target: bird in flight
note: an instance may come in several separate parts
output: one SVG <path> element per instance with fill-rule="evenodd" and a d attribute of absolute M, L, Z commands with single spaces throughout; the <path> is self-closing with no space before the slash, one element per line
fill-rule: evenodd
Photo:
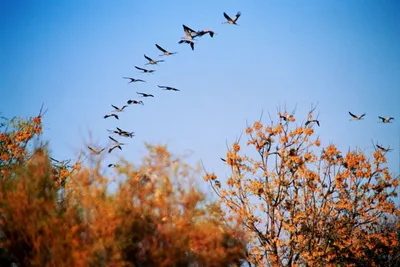
<path fill-rule="evenodd" d="M 128 99 L 127 104 L 139 104 L 144 105 L 143 101 L 139 100 L 129 100 Z"/>
<path fill-rule="evenodd" d="M 168 86 L 164 86 L 158 85 L 159 88 L 163 88 L 163 90 L 180 91 L 179 89 Z"/>
<path fill-rule="evenodd" d="M 320 126 L 320 124 L 318 120 L 309 120 L 305 123 L 305 127 L 306 126 L 311 123 L 313 122 L 317 123 L 318 126 Z"/>
<path fill-rule="evenodd" d="M 137 69 L 143 71 L 143 73 L 152 73 L 156 71 L 154 70 L 141 68 L 137 66 L 134 67 Z"/>
<path fill-rule="evenodd" d="M 154 97 L 154 95 L 150 94 L 142 93 L 138 92 L 136 93 L 143 96 L 141 97 Z"/>
<path fill-rule="evenodd" d="M 123 130 L 118 127 L 116 127 L 116 130 L 108 130 L 108 131 L 119 135 L 125 137 L 131 137 L 131 139 L 134 135 L 134 132 L 130 132 L 126 131 Z"/>
<path fill-rule="evenodd" d="M 129 106 L 125 105 L 124 105 L 120 108 L 116 107 L 118 106 L 112 105 L 111 106 L 116 110 L 111 111 L 114 112 L 121 112 L 127 107 Z"/>
<path fill-rule="evenodd" d="M 158 56 L 167 56 L 176 54 L 179 52 L 170 52 L 166 50 L 157 44 L 154 45 L 162 52 L 164 53 Z"/>
<path fill-rule="evenodd" d="M 183 43 L 190 44 L 192 50 L 194 51 L 194 42 L 190 40 L 181 40 L 177 43 L 182 44 Z"/>
<path fill-rule="evenodd" d="M 224 12 L 223 14 L 227 21 L 222 23 L 224 24 L 228 24 L 239 25 L 236 23 L 240 16 L 241 16 L 241 12 L 236 12 L 238 13 L 234 16 L 236 17 L 231 18 Z"/>
<path fill-rule="evenodd" d="M 391 120 L 395 120 L 394 119 L 393 117 L 386 118 L 379 116 L 378 116 L 380 120 L 381 118 L 383 124 L 384 123 L 390 123 Z"/>
<path fill-rule="evenodd" d="M 121 151 L 122 149 L 121 145 L 126 145 L 123 143 L 121 143 L 115 139 L 110 136 L 109 137 L 113 142 L 114 140 L 114 145 L 111 147 L 110 148 L 108 151 L 108 153 L 111 153 L 115 148 L 119 148 Z"/>
<path fill-rule="evenodd" d="M 98 155 L 106 149 L 104 148 L 100 150 L 97 150 L 89 146 L 88 145 L 88 149 L 94 154 Z"/>
<path fill-rule="evenodd" d="M 198 32 L 190 28 L 185 25 L 182 25 L 184 30 L 185 34 L 186 37 L 182 37 L 181 39 L 186 40 L 193 40 L 193 39 L 198 33 Z"/>
<path fill-rule="evenodd" d="M 201 37 L 206 34 L 209 34 L 212 39 L 215 34 L 216 36 L 216 33 L 214 31 L 210 30 L 200 30 L 202 31 L 198 31 L 194 37 L 193 35 L 193 39 L 195 37 Z"/>
<path fill-rule="evenodd" d="M 353 118 L 355 120 L 360 120 L 367 114 L 365 113 L 360 116 L 358 116 L 350 112 L 349 113 Z"/>
<path fill-rule="evenodd" d="M 164 60 L 154 60 L 144 54 L 144 56 L 149 62 L 144 65 L 150 65 L 148 64 L 155 65 L 160 62 L 164 62 Z"/>
<path fill-rule="evenodd" d="M 140 82 L 145 82 L 145 83 L 147 82 L 141 79 L 137 79 L 129 77 L 123 77 L 124 79 L 128 79 L 131 81 L 127 83 Z"/>
<path fill-rule="evenodd" d="M 118 121 L 119 119 L 118 115 L 117 115 L 113 113 L 109 113 L 111 114 L 107 114 L 104 116 L 104 120 L 105 119 L 112 116 L 113 117 L 115 117 Z"/>
<path fill-rule="evenodd" d="M 388 152 L 393 150 L 394 149 L 386 148 L 385 148 L 377 144 L 376 143 L 376 147 L 383 151 L 384 152 Z"/>

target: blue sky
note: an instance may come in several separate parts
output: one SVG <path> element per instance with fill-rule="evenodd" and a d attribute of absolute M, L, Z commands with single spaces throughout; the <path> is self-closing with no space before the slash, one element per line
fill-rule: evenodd
<path fill-rule="evenodd" d="M 321 127 L 316 130 L 324 144 L 335 143 L 342 149 L 361 146 L 368 155 L 373 153 L 371 139 L 396 150 L 388 154 L 389 164 L 394 172 L 399 172 L 400 110 L 399 106 L 400 92 L 400 5 L 399 1 L 315 1 L 268 1 L 264 0 L 194 1 L 71 1 L 0 1 L 0 110 L 6 117 L 35 115 L 43 102 L 48 110 L 44 122 L 46 139 L 50 140 L 54 157 L 59 159 L 70 158 L 89 142 L 90 130 L 94 147 L 109 144 L 107 129 L 118 127 L 137 133 L 135 138 L 127 140 L 123 151 L 107 157 L 107 162 L 113 162 L 118 155 L 137 162 L 144 153 L 143 141 L 155 144 L 167 144 L 172 152 L 181 154 L 193 151 L 190 161 L 196 164 L 201 158 L 208 169 L 223 176 L 229 171 L 219 159 L 225 156 L 227 140 L 230 145 L 246 127 L 246 119 L 250 122 L 257 120 L 263 110 L 266 121 L 268 112 L 275 116 L 278 107 L 297 108 L 297 116 L 305 117 L 312 103 L 317 104 Z M 156 67 L 155 75 L 142 74 L 133 67 L 146 64 L 143 54 L 156 58 L 161 53 L 155 48 L 155 43 L 178 53 Z M 197 30 L 206 28 L 214 30 L 217 34 L 214 38 L 202 37 L 192 52 L 187 45 L 177 43 L 183 35 L 182 23 Z M 136 91 L 155 94 L 155 99 L 144 99 L 145 106 L 130 106 L 120 116 L 120 120 L 101 118 L 112 110 L 111 104 L 121 106 L 129 99 L 137 99 Z M 233 15 L 241 10 L 240 26 L 221 24 L 224 20 L 223 12 Z M 365 120 L 350 123 L 348 111 L 358 114 L 367 113 Z M 128 84 L 123 75 L 147 80 L 147 84 Z M 378 124 L 378 115 L 396 117 L 393 124 Z M 178 87 L 182 92 L 161 91 L 157 84 Z"/>

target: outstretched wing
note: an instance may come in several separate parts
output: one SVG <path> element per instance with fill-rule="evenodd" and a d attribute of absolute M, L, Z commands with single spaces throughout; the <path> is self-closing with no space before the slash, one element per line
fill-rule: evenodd
<path fill-rule="evenodd" d="M 157 48 L 161 51 L 165 53 L 166 53 L 168 52 L 157 44 L 155 44 Z"/>
<path fill-rule="evenodd" d="M 144 54 L 144 57 L 149 61 L 154 61 L 152 59 Z"/>
<path fill-rule="evenodd" d="M 113 138 L 114 137 L 109 136 L 110 139 L 115 142 L 118 143 L 118 141 Z"/>
<path fill-rule="evenodd" d="M 118 109 L 119 108 L 114 105 L 111 105 L 114 109 Z"/>
<path fill-rule="evenodd" d="M 225 12 L 223 14 L 225 18 L 229 21 L 233 21 L 232 20 Z"/>
<path fill-rule="evenodd" d="M 135 66 L 136 69 L 140 70 L 145 71 L 146 69 L 138 67 L 139 66 Z"/>
<path fill-rule="evenodd" d="M 357 116 L 349 111 L 349 113 L 353 118 L 357 118 Z"/>
<path fill-rule="evenodd" d="M 241 12 L 237 12 L 237 13 L 233 19 L 234 22 L 236 22 L 241 15 Z"/>

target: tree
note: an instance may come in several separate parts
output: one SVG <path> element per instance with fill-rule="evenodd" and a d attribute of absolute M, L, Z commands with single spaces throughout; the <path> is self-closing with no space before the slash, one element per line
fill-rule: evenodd
<path fill-rule="evenodd" d="M 0 155 L 2 155 L 0 185 L 0 266 L 9 266 L 13 263 L 19 266 L 218 266 L 239 265 L 245 256 L 245 241 L 240 231 L 223 222 L 220 210 L 212 203 L 207 203 L 203 194 L 190 182 L 199 174 L 180 160 L 175 160 L 164 146 L 147 146 L 149 154 L 141 164 L 135 165 L 122 161 L 114 177 L 104 176 L 101 166 L 102 160 L 98 159 L 95 168 L 86 168 L 82 160 L 71 166 L 52 160 L 45 146 L 37 148 L 30 152 L 25 148 L 33 136 L 41 133 L 41 116 L 9 126 L 6 131 L 1 132 Z M 108 190 L 111 182 L 118 177 L 120 182 L 114 193 Z"/>
<path fill-rule="evenodd" d="M 353 150 L 346 153 L 340 152 L 334 144 L 321 148 L 320 138 L 315 137 L 314 129 L 319 123 L 313 116 L 313 109 L 309 113 L 305 123 L 296 124 L 294 114 L 278 113 L 278 123 L 272 122 L 266 126 L 257 121 L 246 129 L 248 139 L 247 146 L 251 147 L 255 157 L 245 156 L 238 141 L 228 150 L 225 161 L 231 169 L 231 174 L 225 183 L 220 182 L 215 174 L 205 174 L 205 180 L 209 182 L 220 199 L 224 209 L 240 216 L 250 238 L 248 262 L 260 266 L 335 266 L 339 265 L 354 266 L 364 263 L 374 267 L 374 259 L 371 255 L 385 252 L 390 256 L 398 245 L 396 229 L 386 229 L 386 231 L 375 231 L 383 217 L 396 216 L 400 214 L 391 198 L 395 196 L 399 181 L 390 175 L 386 164 L 385 152 L 379 149 L 374 152 L 370 160 L 361 150 Z"/>

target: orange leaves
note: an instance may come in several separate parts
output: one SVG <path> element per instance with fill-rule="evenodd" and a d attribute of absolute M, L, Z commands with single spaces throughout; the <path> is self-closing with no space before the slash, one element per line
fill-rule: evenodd
<path fill-rule="evenodd" d="M 400 214 L 391 200 L 400 182 L 392 177 L 386 167 L 380 166 L 387 161 L 381 151 L 375 151 L 373 163 L 368 159 L 367 155 L 359 151 L 351 151 L 345 155 L 333 144 L 318 150 L 322 143 L 319 138 L 313 140 L 315 123 L 310 123 L 313 117 L 311 112 L 305 127 L 292 124 L 295 120 L 294 116 L 279 113 L 278 123 L 263 126 L 261 122 L 256 122 L 245 130 L 250 139 L 246 142 L 256 153 L 249 152 L 232 147 L 227 153 L 227 164 L 234 167 L 226 183 L 229 189 L 217 191 L 220 200 L 229 211 L 242 219 L 251 241 L 248 261 L 260 266 L 271 265 L 283 265 L 282 259 L 290 261 L 292 265 L 335 266 L 339 264 L 351 265 L 350 261 L 361 261 L 368 265 L 374 265 L 369 255 L 380 254 L 378 243 L 388 249 L 389 256 L 394 246 L 386 237 L 395 235 L 395 231 L 388 231 L 385 235 L 374 232 L 382 216 Z M 365 237 L 369 234 L 359 235 L 360 228 L 368 229 L 371 236 L 376 235 L 371 246 L 367 247 Z M 244 154 L 258 156 L 255 158 L 246 158 Z"/>

